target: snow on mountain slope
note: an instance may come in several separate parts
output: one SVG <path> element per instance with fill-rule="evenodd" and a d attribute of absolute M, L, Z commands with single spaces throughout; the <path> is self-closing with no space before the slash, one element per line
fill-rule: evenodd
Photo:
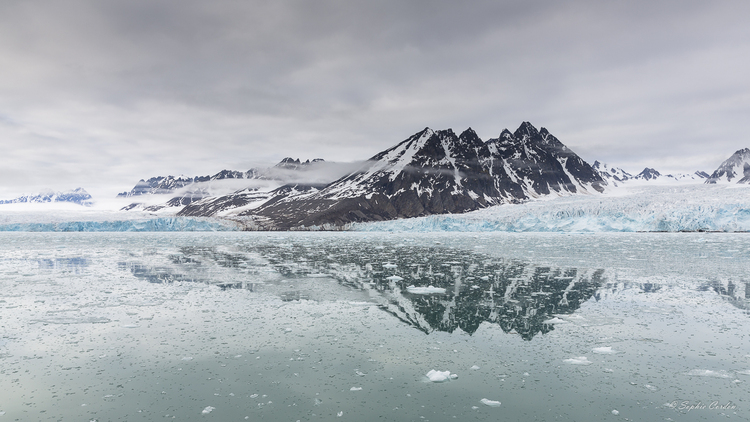
<path fill-rule="evenodd" d="M 511 204 L 492 207 L 459 215 L 439 215 L 383 222 L 361 223 L 353 226 L 353 230 L 374 231 L 496 231 L 519 232 L 617 232 L 662 231 L 670 232 L 687 231 L 750 231 L 750 187 L 741 185 L 721 186 L 700 184 L 682 185 L 651 185 L 641 184 L 630 187 L 623 187 L 598 196 L 583 195 L 564 197 L 550 197 L 521 204 Z"/>
<path fill-rule="evenodd" d="M 723 162 L 716 171 L 715 170 L 705 182 L 709 184 L 726 183 L 741 183 L 745 184 L 750 183 L 750 149 L 745 148 L 735 152 L 732 156 Z"/>
<path fill-rule="evenodd" d="M 605 180 L 619 182 L 623 182 L 633 178 L 633 175 L 620 168 L 614 167 L 609 167 L 606 163 L 602 163 L 596 160 L 592 166 Z"/>

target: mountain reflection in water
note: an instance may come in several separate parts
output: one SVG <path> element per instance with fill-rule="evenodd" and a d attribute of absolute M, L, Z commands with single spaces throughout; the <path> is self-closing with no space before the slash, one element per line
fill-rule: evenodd
<path fill-rule="evenodd" d="M 170 254 L 162 265 L 121 262 L 119 268 L 129 270 L 137 277 L 154 283 L 203 282 L 217 285 L 224 289 L 241 288 L 253 291 L 264 285 L 253 278 L 272 271 L 287 280 L 299 280 L 314 277 L 334 278 L 341 286 L 364 292 L 385 311 L 425 333 L 435 331 L 454 332 L 457 328 L 472 335 L 483 322 L 498 324 L 505 333 L 516 333 L 528 341 L 538 334 L 550 332 L 555 326 L 547 322 L 557 314 L 571 314 L 594 295 L 604 282 L 604 269 L 558 268 L 499 258 L 438 244 L 430 246 L 402 244 L 390 245 L 375 245 L 365 242 L 304 242 L 263 243 L 235 248 L 231 251 L 208 247 L 181 247 L 178 254 Z M 311 298 L 307 293 L 287 289 L 278 293 L 282 300 L 289 301 Z M 221 268 L 230 271 L 219 276 L 213 268 Z M 431 287 L 423 293 L 413 287 Z"/>
<path fill-rule="evenodd" d="M 287 278 L 323 273 L 352 288 L 371 291 L 382 309 L 426 333 L 434 331 L 454 332 L 458 328 L 472 335 L 483 322 L 497 323 L 506 333 L 517 333 L 526 340 L 531 340 L 537 333 L 546 333 L 554 329 L 554 324 L 546 323 L 556 314 L 571 314 L 593 296 L 603 283 L 604 269 L 586 270 L 537 266 L 524 262 L 494 258 L 481 254 L 436 245 L 432 247 L 398 245 L 387 247 L 374 247 L 359 242 L 345 246 L 309 247 L 303 244 L 263 247 L 263 255 Z M 430 287 L 439 293 L 418 294 L 410 292 L 409 287 Z"/>

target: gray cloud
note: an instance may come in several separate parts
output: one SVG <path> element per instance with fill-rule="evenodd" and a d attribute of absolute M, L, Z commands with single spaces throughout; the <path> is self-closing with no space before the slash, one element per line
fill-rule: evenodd
<path fill-rule="evenodd" d="M 94 194 L 109 195 L 129 189 L 138 178 L 170 174 L 212 174 L 226 167 L 239 170 L 273 163 L 288 155 L 334 161 L 362 161 L 426 126 L 462 130 L 471 125 L 485 140 L 526 120 L 548 129 L 587 161 L 598 159 L 634 172 L 647 165 L 666 171 L 712 170 L 734 151 L 747 145 L 750 82 L 745 75 L 750 61 L 750 31 L 746 22 L 750 4 L 739 1 L 675 1 L 645 2 L 556 1 L 552 2 L 487 1 L 461 3 L 446 1 L 375 2 L 353 1 L 141 1 L 113 2 L 91 1 L 4 2 L 0 4 L 0 138 L 4 150 L 0 162 L 0 196 L 45 187 L 62 190 L 82 185 Z"/>

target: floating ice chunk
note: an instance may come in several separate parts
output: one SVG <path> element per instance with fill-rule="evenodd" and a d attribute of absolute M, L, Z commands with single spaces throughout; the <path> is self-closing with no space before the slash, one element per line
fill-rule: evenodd
<path fill-rule="evenodd" d="M 458 378 L 457 374 L 451 374 L 450 371 L 444 371 L 430 370 L 426 375 L 429 381 L 438 383 L 447 381 Z"/>
<path fill-rule="evenodd" d="M 360 391 L 363 389 L 360 387 L 352 387 L 351 386 L 350 391 Z"/>
<path fill-rule="evenodd" d="M 687 375 L 696 376 L 714 377 L 719 378 L 732 378 L 732 375 L 728 372 L 724 370 L 715 371 L 713 370 L 699 369 L 695 369 L 688 372 Z"/>
<path fill-rule="evenodd" d="M 398 265 L 390 263 L 386 263 L 381 266 L 386 269 L 396 269 Z"/>
<path fill-rule="evenodd" d="M 488 281 L 489 280 L 489 276 L 481 276 L 480 279 L 484 281 Z"/>
<path fill-rule="evenodd" d="M 499 407 L 501 404 L 501 402 L 499 401 L 490 400 L 486 398 L 484 398 L 480 400 L 480 402 L 488 406 L 493 407 Z"/>
<path fill-rule="evenodd" d="M 611 346 L 607 346 L 605 347 L 599 347 L 592 349 L 593 353 L 600 354 L 615 354 L 619 352 L 615 350 L 613 350 Z"/>
<path fill-rule="evenodd" d="M 186 357 L 182 357 L 181 360 L 185 361 L 189 361 L 195 359 L 191 356 L 184 356 Z"/>
<path fill-rule="evenodd" d="M 407 287 L 407 291 L 414 294 L 444 294 L 446 290 L 445 288 L 441 288 L 432 286 L 422 287 L 416 287 L 412 285 Z"/>
<path fill-rule="evenodd" d="M 592 363 L 586 356 L 582 356 L 580 357 L 576 357 L 563 360 L 563 362 L 570 364 L 579 365 L 588 365 Z"/>
<path fill-rule="evenodd" d="M 204 408 L 201 413 L 205 415 L 206 414 L 208 414 L 214 410 L 215 410 L 215 407 L 209 406 L 208 406 Z"/>
<path fill-rule="evenodd" d="M 474 365 L 469 369 L 473 370 L 477 370 L 481 368 L 480 367 L 476 365 Z"/>
<path fill-rule="evenodd" d="M 398 282 L 403 280 L 403 278 L 399 276 L 394 275 L 392 276 L 386 278 L 386 279 L 392 282 Z"/>
<path fill-rule="evenodd" d="M 343 415 L 343 411 L 339 411 L 337 414 L 337 417 L 342 417 Z"/>
<path fill-rule="evenodd" d="M 558 317 L 554 317 L 554 318 L 544 321 L 545 324 L 557 324 L 566 323 L 568 322 Z"/>
<path fill-rule="evenodd" d="M 140 327 L 136 324 L 125 324 L 121 326 L 124 328 L 138 328 Z"/>
<path fill-rule="evenodd" d="M 744 370 L 742 371 L 738 371 L 737 374 L 744 375 L 750 375 L 750 370 Z"/>
<path fill-rule="evenodd" d="M 614 415 L 619 415 L 619 411 L 617 410 L 613 410 L 610 412 Z"/>
<path fill-rule="evenodd" d="M 654 392 L 659 390 L 659 388 L 655 386 L 649 384 L 645 384 L 644 387 L 649 390 Z"/>

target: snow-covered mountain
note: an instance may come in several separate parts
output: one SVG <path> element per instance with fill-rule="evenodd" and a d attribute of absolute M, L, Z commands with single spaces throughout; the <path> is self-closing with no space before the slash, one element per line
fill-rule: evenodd
<path fill-rule="evenodd" d="M 633 178 L 633 175 L 620 168 L 614 167 L 609 167 L 606 163 L 602 163 L 596 160 L 592 166 L 592 168 L 598 172 L 605 180 L 619 182 L 623 182 Z"/>
<path fill-rule="evenodd" d="M 321 167 L 327 165 L 324 160 L 319 158 L 302 162 L 298 159 L 287 157 L 273 167 L 264 169 L 251 168 L 247 171 L 223 170 L 213 175 L 189 177 L 183 175 L 177 176 L 160 176 L 139 180 L 130 191 L 119 193 L 117 197 L 132 197 L 144 195 L 155 195 L 172 194 L 183 188 L 188 188 L 190 194 L 194 196 L 200 194 L 202 189 L 205 194 L 205 187 L 199 184 L 206 182 L 243 179 L 270 180 L 278 180 L 287 181 L 289 173 L 293 173 L 317 170 Z"/>
<path fill-rule="evenodd" d="M 87 206 L 92 205 L 92 196 L 84 189 L 79 187 L 75 189 L 62 192 L 47 191 L 42 193 L 26 195 L 10 200 L 0 200 L 0 204 L 29 203 L 67 202 Z"/>
<path fill-rule="evenodd" d="M 592 167 L 606 180 L 610 182 L 612 186 L 619 187 L 625 183 L 642 182 L 663 182 L 670 183 L 674 182 L 687 183 L 702 183 L 710 176 L 702 171 L 697 171 L 693 173 L 684 173 L 664 174 L 653 168 L 645 168 L 638 174 L 634 176 L 621 168 L 608 166 L 607 164 L 595 161 Z"/>
<path fill-rule="evenodd" d="M 735 152 L 732 156 L 723 162 L 711 175 L 705 182 L 709 184 L 726 183 L 750 183 L 750 149 L 745 148 Z"/>
<path fill-rule="evenodd" d="M 494 205 L 519 202 L 547 195 L 565 196 L 580 193 L 601 193 L 607 184 L 594 169 L 543 128 L 539 130 L 525 121 L 514 133 L 504 130 L 498 138 L 482 141 L 471 128 L 457 135 L 450 129 L 437 131 L 426 128 L 394 146 L 372 157 L 365 166 L 327 185 L 303 184 L 288 185 L 271 192 L 265 202 L 253 204 L 238 215 L 248 217 L 263 228 L 276 229 L 329 225 L 338 226 L 355 221 L 377 221 L 434 214 L 461 213 Z M 250 192 L 219 198 L 207 198 L 187 206 L 177 215 L 192 216 L 214 215 L 227 209 L 215 206 L 220 202 L 231 204 L 242 203 Z"/>

